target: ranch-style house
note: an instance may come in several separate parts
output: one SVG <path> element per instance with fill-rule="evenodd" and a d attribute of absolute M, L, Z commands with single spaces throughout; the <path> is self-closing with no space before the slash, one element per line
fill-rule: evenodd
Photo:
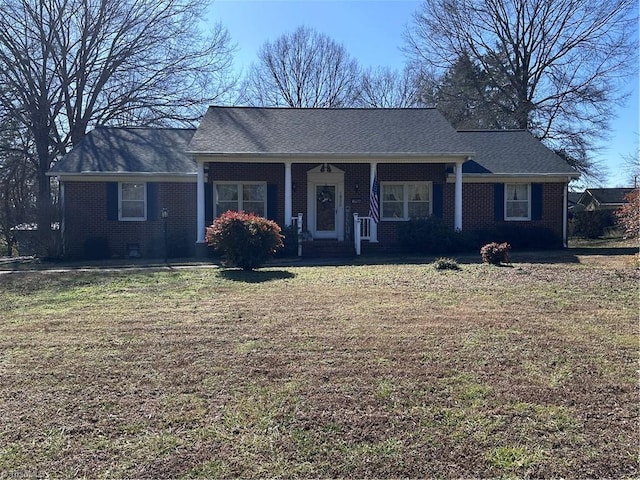
<path fill-rule="evenodd" d="M 556 237 L 559 246 L 566 245 L 568 183 L 579 175 L 572 167 L 525 130 L 456 131 L 437 109 L 307 109 L 210 106 L 197 129 L 99 127 L 93 130 L 48 173 L 58 178 L 61 187 L 63 255 L 70 258 L 100 255 L 104 257 L 163 257 L 165 237 L 172 256 L 193 256 L 206 249 L 205 230 L 217 216 L 228 210 L 242 210 L 264 216 L 297 230 L 301 239 L 300 255 L 327 255 L 340 249 L 356 254 L 369 250 L 392 250 L 398 243 L 398 226 L 412 218 L 439 217 L 451 230 L 484 230 L 504 226 L 537 232 L 543 229 Z"/>

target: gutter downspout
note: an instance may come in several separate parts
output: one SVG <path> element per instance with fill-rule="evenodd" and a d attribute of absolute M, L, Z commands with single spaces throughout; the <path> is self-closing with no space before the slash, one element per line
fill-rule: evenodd
<path fill-rule="evenodd" d="M 455 163 L 455 182 L 454 205 L 454 227 L 455 231 L 462 231 L 463 212 L 462 205 L 462 201 L 463 195 L 462 191 L 463 187 L 462 174 L 462 166 L 464 161 Z"/>
<path fill-rule="evenodd" d="M 570 177 L 569 177 L 565 186 L 563 194 L 563 247 L 568 249 L 568 188 Z"/>
<path fill-rule="evenodd" d="M 205 198 L 204 175 L 204 164 L 201 162 L 197 162 L 197 195 L 196 193 L 197 201 L 197 225 L 196 244 L 205 244 Z"/>
<path fill-rule="evenodd" d="M 60 235 L 62 246 L 62 256 L 65 257 L 67 252 L 66 237 L 66 222 L 65 189 L 65 183 L 58 177 L 60 192 L 60 230 Z"/>

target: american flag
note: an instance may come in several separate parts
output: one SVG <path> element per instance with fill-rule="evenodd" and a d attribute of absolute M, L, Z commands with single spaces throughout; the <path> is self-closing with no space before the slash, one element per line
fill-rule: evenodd
<path fill-rule="evenodd" d="M 371 189 L 370 198 L 370 208 L 369 215 L 373 220 L 376 224 L 379 223 L 379 202 L 380 188 L 377 177 L 377 174 L 375 174 L 373 184 Z"/>

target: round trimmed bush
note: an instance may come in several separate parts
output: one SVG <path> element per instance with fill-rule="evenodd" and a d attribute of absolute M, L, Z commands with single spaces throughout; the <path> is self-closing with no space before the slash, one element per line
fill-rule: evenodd
<path fill-rule="evenodd" d="M 227 211 L 215 220 L 213 224 L 206 229 L 206 241 L 208 245 L 213 247 L 222 253 L 226 262 L 231 265 L 237 266 L 245 270 L 252 270 L 261 266 L 283 246 L 283 238 L 280 227 L 273 221 L 255 215 L 242 212 Z"/>

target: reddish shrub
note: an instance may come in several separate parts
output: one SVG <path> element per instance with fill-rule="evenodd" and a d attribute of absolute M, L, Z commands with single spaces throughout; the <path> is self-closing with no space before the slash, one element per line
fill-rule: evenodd
<path fill-rule="evenodd" d="M 625 196 L 627 203 L 615 212 L 618 220 L 618 224 L 623 228 L 625 237 L 630 238 L 635 238 L 640 236 L 640 188 L 632 191 Z"/>
<path fill-rule="evenodd" d="M 240 212 L 227 211 L 215 220 L 213 224 L 206 229 L 206 237 L 207 244 L 222 252 L 227 263 L 237 266 L 245 270 L 252 270 L 264 264 L 267 259 L 275 254 L 277 250 L 283 246 L 283 238 L 280 227 L 273 221 L 251 214 Z"/>
<path fill-rule="evenodd" d="M 498 265 L 502 263 L 509 263 L 510 259 L 508 253 L 511 247 L 508 243 L 505 242 L 501 243 L 493 242 L 483 246 L 480 251 L 482 258 L 483 263 L 487 263 L 491 264 Z"/>

